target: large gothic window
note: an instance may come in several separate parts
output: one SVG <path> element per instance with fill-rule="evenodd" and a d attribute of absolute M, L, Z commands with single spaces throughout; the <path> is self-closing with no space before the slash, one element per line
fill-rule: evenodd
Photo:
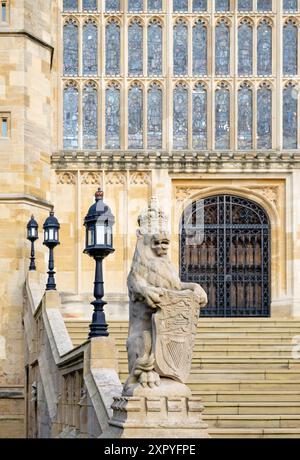
<path fill-rule="evenodd" d="M 193 0 L 193 12 L 202 12 L 207 11 L 207 0 Z"/>
<path fill-rule="evenodd" d="M 173 0 L 173 12 L 188 12 L 188 0 Z"/>
<path fill-rule="evenodd" d="M 150 87 L 148 91 L 148 108 L 147 117 L 148 139 L 147 141 L 149 149 L 162 149 L 162 91 L 159 85 L 154 83 Z"/>
<path fill-rule="evenodd" d="M 257 0 L 257 7 L 258 11 L 272 11 L 272 0 Z"/>
<path fill-rule="evenodd" d="M 84 86 L 83 93 L 83 144 L 83 149 L 97 149 L 98 139 L 98 95 L 96 85 L 93 83 L 89 83 Z"/>
<path fill-rule="evenodd" d="M 201 84 L 196 84 L 193 91 L 192 100 L 193 107 L 192 110 L 192 124 L 193 130 L 192 134 L 193 140 L 193 149 L 197 149 L 206 150 L 207 148 L 207 92 L 205 86 Z"/>
<path fill-rule="evenodd" d="M 230 31 L 228 26 L 224 20 L 221 20 L 219 24 L 217 25 L 216 30 L 215 44 L 216 49 L 215 52 L 216 56 L 215 69 L 215 73 L 218 75 L 228 75 L 230 71 Z"/>
<path fill-rule="evenodd" d="M 297 142 L 298 130 L 297 126 L 298 120 L 298 92 L 293 84 L 288 84 L 283 92 L 283 149 L 297 149 Z"/>
<path fill-rule="evenodd" d="M 106 0 L 105 3 L 105 11 L 108 12 L 120 11 L 120 0 Z"/>
<path fill-rule="evenodd" d="M 253 66 L 252 58 L 253 44 L 252 27 L 250 22 L 246 19 L 242 21 L 242 22 L 238 29 L 238 71 L 239 75 L 248 75 L 252 74 L 252 64 Z"/>
<path fill-rule="evenodd" d="M 207 75 L 207 28 L 203 20 L 198 20 L 193 27 L 193 75 Z"/>
<path fill-rule="evenodd" d="M 119 85 L 113 84 L 108 86 L 106 90 L 105 101 L 105 125 L 106 149 L 120 149 L 120 90 Z"/>
<path fill-rule="evenodd" d="M 173 145 L 174 149 L 188 149 L 188 90 L 184 84 L 178 84 L 174 90 L 173 101 Z"/>
<path fill-rule="evenodd" d="M 173 52 L 173 71 L 174 75 L 186 75 L 188 72 L 188 30 L 187 25 L 183 20 L 178 20 L 174 27 Z"/>
<path fill-rule="evenodd" d="M 298 41 L 297 37 L 298 33 L 297 25 L 292 19 L 288 20 L 283 29 L 283 73 L 290 75 L 296 75 L 297 73 Z"/>
<path fill-rule="evenodd" d="M 252 149 L 253 144 L 252 140 L 253 122 L 253 108 L 252 91 L 250 87 L 245 83 L 238 91 L 238 148 L 247 150 Z"/>
<path fill-rule="evenodd" d="M 78 0 L 63 0 L 63 10 L 66 11 L 77 11 L 78 9 Z"/>
<path fill-rule="evenodd" d="M 162 11 L 162 0 L 148 0 L 148 12 L 158 12 Z"/>
<path fill-rule="evenodd" d="M 218 12 L 229 11 L 230 7 L 230 0 L 215 0 L 215 8 L 216 12 Z"/>
<path fill-rule="evenodd" d="M 106 26 L 106 46 L 105 50 L 106 62 L 106 75 L 116 75 L 120 74 L 120 26 L 115 20 L 111 20 Z"/>
<path fill-rule="evenodd" d="M 162 28 L 161 24 L 157 19 L 153 19 L 148 27 L 148 76 L 158 75 L 162 75 Z"/>
<path fill-rule="evenodd" d="M 283 0 L 283 11 L 292 12 L 296 12 L 298 9 L 298 0 Z"/>
<path fill-rule="evenodd" d="M 97 74 L 98 70 L 97 61 L 97 54 L 98 56 L 97 50 L 98 36 L 97 27 L 95 23 L 90 19 L 83 27 L 83 50 L 82 54 L 83 60 L 83 75 L 90 75 Z"/>
<path fill-rule="evenodd" d="M 64 75 L 78 75 L 78 27 L 76 22 L 70 19 L 64 26 L 63 43 L 64 41 L 63 60 Z"/>
<path fill-rule="evenodd" d="M 252 0 L 238 0 L 238 10 L 241 11 L 252 11 L 253 6 L 252 4 Z"/>
<path fill-rule="evenodd" d="M 258 90 L 257 95 L 257 145 L 258 149 L 272 149 L 272 91 L 267 84 L 262 84 Z"/>
<path fill-rule="evenodd" d="M 136 20 L 130 24 L 128 31 L 128 72 L 130 76 L 137 76 L 143 74 L 143 28 L 139 20 Z"/>
<path fill-rule="evenodd" d="M 83 11 L 97 11 L 97 0 L 83 0 Z"/>
<path fill-rule="evenodd" d="M 128 11 L 131 12 L 142 12 L 143 10 L 143 0 L 128 0 Z"/>
<path fill-rule="evenodd" d="M 78 90 L 76 86 L 72 84 L 69 85 L 64 88 L 63 105 L 63 145 L 65 149 L 74 149 L 78 148 L 78 128 L 79 130 L 78 121 Z"/>
<path fill-rule="evenodd" d="M 215 96 L 215 145 L 216 149 L 225 150 L 230 148 L 230 93 L 225 83 L 220 86 L 216 91 Z"/>
<path fill-rule="evenodd" d="M 142 87 L 138 84 L 134 84 L 129 90 L 128 97 L 128 148 L 133 149 L 139 149 L 143 148 L 143 91 Z"/>
<path fill-rule="evenodd" d="M 262 20 L 259 24 L 257 31 L 257 71 L 258 75 L 272 75 L 272 28 L 268 20 Z"/>

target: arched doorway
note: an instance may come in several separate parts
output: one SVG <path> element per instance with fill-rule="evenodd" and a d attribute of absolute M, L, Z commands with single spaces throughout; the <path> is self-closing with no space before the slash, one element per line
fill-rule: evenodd
<path fill-rule="evenodd" d="M 219 195 L 198 200 L 187 207 L 181 219 L 180 232 L 180 276 L 182 281 L 199 283 L 204 288 L 208 295 L 208 304 L 201 312 L 201 316 L 222 317 L 237 317 L 270 316 L 270 242 L 271 231 L 269 219 L 263 208 L 255 202 L 241 197 L 229 195 Z"/>

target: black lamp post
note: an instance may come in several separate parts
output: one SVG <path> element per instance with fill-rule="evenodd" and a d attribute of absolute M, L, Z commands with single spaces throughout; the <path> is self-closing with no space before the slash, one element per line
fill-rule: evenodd
<path fill-rule="evenodd" d="M 103 201 L 103 193 L 99 187 L 95 195 L 95 202 L 90 208 L 85 218 L 84 223 L 86 230 L 86 240 L 84 253 L 86 253 L 95 259 L 96 265 L 94 288 L 94 294 L 95 300 L 91 303 L 94 307 L 92 322 L 90 328 L 89 338 L 109 335 L 103 307 L 107 302 L 103 301 L 104 291 L 104 287 L 102 266 L 102 262 L 104 258 L 114 251 L 113 246 L 113 241 L 112 228 L 115 221 L 114 217 L 110 209 Z"/>
<path fill-rule="evenodd" d="M 32 271 L 36 270 L 35 259 L 35 254 L 34 243 L 38 238 L 38 225 L 34 218 L 33 214 L 30 220 L 27 225 L 27 238 L 31 243 L 31 252 L 29 270 Z"/>
<path fill-rule="evenodd" d="M 48 276 L 48 280 L 46 286 L 46 290 L 56 290 L 54 265 L 53 249 L 59 244 L 59 231 L 60 225 L 52 210 L 49 216 L 45 221 L 43 226 L 44 232 L 44 240 L 43 244 L 49 248 L 49 258 L 48 269 L 49 267 Z"/>

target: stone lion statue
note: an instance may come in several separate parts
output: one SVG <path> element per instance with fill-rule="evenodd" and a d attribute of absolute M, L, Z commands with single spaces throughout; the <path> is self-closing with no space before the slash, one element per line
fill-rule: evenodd
<path fill-rule="evenodd" d="M 157 366 L 157 352 L 155 348 L 158 331 L 155 327 L 154 316 L 165 304 L 167 315 L 160 323 L 163 329 L 167 323 L 172 325 L 169 329 L 169 335 L 174 338 L 174 330 L 185 331 L 185 338 L 176 344 L 174 340 L 168 340 L 166 345 L 180 368 L 180 364 L 177 349 L 172 346 L 186 346 L 186 339 L 189 340 L 188 317 L 191 304 L 196 305 L 193 315 L 194 326 L 198 323 L 199 309 L 207 304 L 207 295 L 200 285 L 193 283 L 184 283 L 180 281 L 177 271 L 170 261 L 168 254 L 170 239 L 167 228 L 167 217 L 159 207 L 157 199 L 153 197 L 147 211 L 140 215 L 138 219 L 139 227 L 137 231 L 137 242 L 130 272 L 128 276 L 128 286 L 130 302 L 129 309 L 129 331 L 127 345 L 129 370 L 130 374 L 124 388 L 134 384 L 140 384 L 144 387 L 153 387 L 160 384 L 160 376 L 169 377 L 182 381 L 180 374 L 175 371 L 167 374 L 160 370 L 163 366 Z M 177 313 L 173 313 L 176 305 L 178 306 Z M 189 349 L 189 356 L 191 361 L 191 353 Z M 177 320 L 175 330 L 174 325 Z"/>

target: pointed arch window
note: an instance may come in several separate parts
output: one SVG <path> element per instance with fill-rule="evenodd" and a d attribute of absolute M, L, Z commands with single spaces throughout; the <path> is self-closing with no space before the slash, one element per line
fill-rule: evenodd
<path fill-rule="evenodd" d="M 177 84 L 174 90 L 173 97 L 173 145 L 174 149 L 188 149 L 188 91 L 186 85 L 182 84 Z"/>
<path fill-rule="evenodd" d="M 257 0 L 257 10 L 260 11 L 272 11 L 272 0 Z"/>
<path fill-rule="evenodd" d="M 173 71 L 174 75 L 186 75 L 188 71 L 188 29 L 187 24 L 183 21 L 179 19 L 174 27 L 173 52 Z"/>
<path fill-rule="evenodd" d="M 98 54 L 98 49 L 97 45 L 98 41 L 98 31 L 97 26 L 94 21 L 90 20 L 83 26 L 83 48 L 82 52 L 83 62 L 83 75 L 96 75 L 98 72 L 97 58 Z"/>
<path fill-rule="evenodd" d="M 253 94 L 252 90 L 250 86 L 245 84 L 240 87 L 238 94 L 238 148 L 244 150 L 251 150 L 253 146 Z"/>
<path fill-rule="evenodd" d="M 215 0 L 215 11 L 218 12 L 229 11 L 230 9 L 230 0 Z"/>
<path fill-rule="evenodd" d="M 162 10 L 162 0 L 148 0 L 148 12 L 152 12 L 150 13 L 157 12 L 161 12 Z"/>
<path fill-rule="evenodd" d="M 143 10 L 143 0 L 128 0 L 128 12 L 142 12 Z"/>
<path fill-rule="evenodd" d="M 83 89 L 83 114 L 82 118 L 83 128 L 83 149 L 96 149 L 98 145 L 98 94 L 96 85 L 93 83 L 87 83 Z"/>
<path fill-rule="evenodd" d="M 65 87 L 64 91 L 63 100 L 63 145 L 65 149 L 74 149 L 78 148 L 78 131 L 79 127 L 78 122 L 78 89 L 74 84 L 70 84 Z"/>
<path fill-rule="evenodd" d="M 120 87 L 116 84 L 112 84 L 106 88 L 105 101 L 105 117 L 106 123 L 105 127 L 106 141 L 106 149 L 120 149 Z"/>
<path fill-rule="evenodd" d="M 139 20 L 137 19 L 130 24 L 128 31 L 128 72 L 130 76 L 138 76 L 143 75 L 143 28 Z"/>
<path fill-rule="evenodd" d="M 193 103 L 192 112 L 192 120 L 193 130 L 192 134 L 193 140 L 193 149 L 207 150 L 207 90 L 203 84 L 199 83 L 194 86 L 192 97 L 192 105 Z"/>
<path fill-rule="evenodd" d="M 297 12 L 298 10 L 298 0 L 283 0 L 283 11 L 286 12 Z"/>
<path fill-rule="evenodd" d="M 155 19 L 150 22 L 148 29 L 148 75 L 151 76 L 158 75 L 156 76 L 162 75 L 162 27 L 161 22 Z"/>
<path fill-rule="evenodd" d="M 238 29 L 238 75 L 251 75 L 253 67 L 253 57 L 252 59 L 253 51 L 253 30 L 251 24 L 248 20 L 243 20 L 240 25 Z"/>
<path fill-rule="evenodd" d="M 117 21 L 111 20 L 106 26 L 106 44 L 105 51 L 106 71 L 106 75 L 116 75 L 120 74 L 120 27 Z"/>
<path fill-rule="evenodd" d="M 63 31 L 63 42 L 64 46 L 63 53 L 63 63 L 64 75 L 78 75 L 78 28 L 77 24 L 74 20 L 70 20 L 65 23 Z"/>
<path fill-rule="evenodd" d="M 298 91 L 294 84 L 290 83 L 283 89 L 283 149 L 297 149 L 298 125 Z"/>
<path fill-rule="evenodd" d="M 74 11 L 78 11 L 78 0 L 64 0 L 63 3 L 63 10 L 67 12 Z"/>
<path fill-rule="evenodd" d="M 217 75 L 229 75 L 230 71 L 230 30 L 228 25 L 225 20 L 221 20 L 218 24 L 216 28 L 215 36 L 215 55 L 216 53 L 215 71 Z"/>
<path fill-rule="evenodd" d="M 205 22 L 199 19 L 193 26 L 193 75 L 207 75 L 207 28 Z"/>
<path fill-rule="evenodd" d="M 148 91 L 148 98 L 147 119 L 148 139 L 147 137 L 148 148 L 153 149 L 161 149 L 162 147 L 162 90 L 159 84 L 153 83 L 150 87 Z"/>
<path fill-rule="evenodd" d="M 268 20 L 262 20 L 259 24 L 257 31 L 257 71 L 258 75 L 272 75 L 272 26 Z"/>
<path fill-rule="evenodd" d="M 105 11 L 108 12 L 115 12 L 120 11 L 120 0 L 106 0 L 105 3 Z"/>
<path fill-rule="evenodd" d="M 252 0 L 238 0 L 238 11 L 252 11 L 253 7 Z"/>
<path fill-rule="evenodd" d="M 262 83 L 257 92 L 257 149 L 272 149 L 272 90 L 268 84 Z"/>
<path fill-rule="evenodd" d="M 230 92 L 228 86 L 225 84 L 221 84 L 217 89 L 215 95 L 215 148 L 221 150 L 225 150 L 230 148 Z"/>
<path fill-rule="evenodd" d="M 207 11 L 207 0 L 193 0 L 193 12 L 203 12 Z"/>
<path fill-rule="evenodd" d="M 298 30 L 296 22 L 291 19 L 285 23 L 283 30 L 283 73 L 286 75 L 296 75 L 298 68 L 297 62 L 298 52 Z"/>
<path fill-rule="evenodd" d="M 90 11 L 94 12 L 97 11 L 97 0 L 83 0 L 83 11 Z"/>
<path fill-rule="evenodd" d="M 128 98 L 128 148 L 133 149 L 143 149 L 143 90 L 140 84 L 135 84 L 129 89 Z"/>

